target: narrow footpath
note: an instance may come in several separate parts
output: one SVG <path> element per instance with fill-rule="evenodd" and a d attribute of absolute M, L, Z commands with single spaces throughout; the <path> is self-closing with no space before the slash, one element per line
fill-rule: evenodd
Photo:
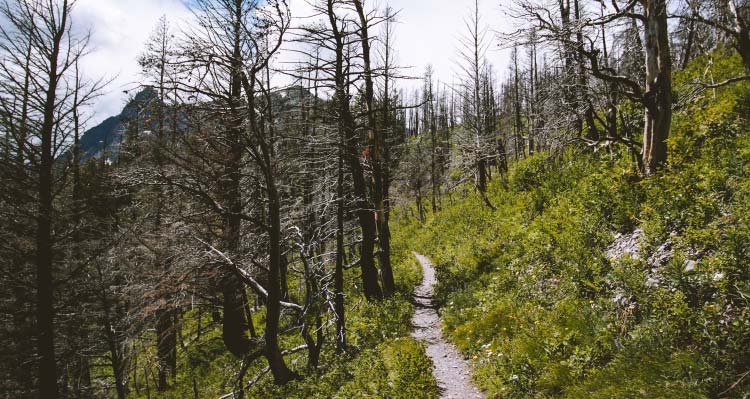
<path fill-rule="evenodd" d="M 412 337 L 427 344 L 426 352 L 431 357 L 435 367 L 434 374 L 441 390 L 441 398 L 450 399 L 484 398 L 483 393 L 471 384 L 471 369 L 468 363 L 462 356 L 456 347 L 446 341 L 442 335 L 440 319 L 433 303 L 434 284 L 436 280 L 433 266 L 425 256 L 415 253 L 414 254 L 422 266 L 424 276 L 422 284 L 416 288 L 414 295 L 416 306 L 416 311 L 412 321 L 414 329 Z"/>

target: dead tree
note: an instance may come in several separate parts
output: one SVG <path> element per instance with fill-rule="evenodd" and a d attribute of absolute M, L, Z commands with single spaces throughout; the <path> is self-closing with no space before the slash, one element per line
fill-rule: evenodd
<path fill-rule="evenodd" d="M 218 217 L 221 227 L 215 246 L 202 240 L 221 267 L 218 282 L 223 300 L 222 334 L 226 347 L 235 355 L 249 361 L 261 354 L 266 357 L 276 383 L 283 384 L 297 377 L 287 366 L 279 346 L 279 326 L 282 306 L 300 312 L 301 306 L 283 301 L 281 286 L 282 251 L 281 198 L 277 182 L 276 157 L 276 136 L 273 127 L 264 122 L 272 115 L 271 88 L 267 87 L 264 75 L 273 57 L 279 50 L 290 21 L 289 11 L 284 1 L 274 1 L 263 4 L 250 0 L 221 1 L 205 0 L 197 2 L 198 27 L 185 32 L 186 41 L 178 62 L 184 70 L 177 88 L 194 99 L 195 114 L 191 119 L 200 133 L 188 138 L 185 147 L 193 151 L 189 157 L 175 155 L 173 159 L 181 170 L 177 175 L 164 177 L 168 183 L 190 194 Z M 265 275 L 260 283 L 239 260 L 242 235 L 247 228 L 263 234 L 266 246 L 262 251 L 267 259 L 266 266 L 258 269 Z M 249 335 L 250 325 L 245 309 L 245 285 L 253 289 L 266 305 L 266 324 L 262 348 Z M 251 200 L 265 210 L 261 212 L 248 206 Z M 205 140 L 205 146 L 195 146 L 194 140 Z M 203 162 L 205 170 L 195 164 L 196 159 Z M 247 191 L 254 195 L 247 198 Z"/>
<path fill-rule="evenodd" d="M 168 22 L 164 16 L 159 20 L 146 45 L 146 49 L 139 59 L 139 63 L 146 78 L 158 94 L 156 99 L 150 103 L 155 119 L 155 136 L 150 153 L 157 176 L 164 174 L 166 160 L 164 154 L 168 143 L 167 136 L 167 93 L 173 92 L 173 70 L 171 57 L 174 50 L 171 41 L 172 33 Z M 174 380 L 177 372 L 177 327 L 175 321 L 177 317 L 177 311 L 171 299 L 173 293 L 165 292 L 160 296 L 165 305 L 159 308 L 156 313 L 157 356 L 159 360 L 158 375 L 158 391 L 166 391 L 168 387 L 167 379 L 168 373 Z M 162 235 L 164 205 L 166 193 L 162 186 L 158 184 L 153 184 L 153 201 L 154 215 L 152 219 L 153 227 L 157 237 Z M 160 251 L 156 255 L 155 269 L 168 273 L 170 268 L 167 251 Z"/>
<path fill-rule="evenodd" d="M 462 86 L 458 92 L 463 96 L 464 114 L 464 122 L 473 136 L 473 146 L 476 181 L 476 188 L 484 196 L 487 186 L 487 175 L 486 160 L 483 153 L 484 129 L 482 125 L 481 108 L 481 72 L 484 67 L 486 50 L 488 45 L 486 40 L 487 28 L 482 26 L 479 9 L 479 0 L 474 0 L 472 14 L 465 22 L 467 30 L 461 40 L 461 46 L 459 50 L 460 67 L 464 76 Z"/>
<path fill-rule="evenodd" d="M 4 21 L 0 31 L 0 129 L 10 144 L 5 162 L 16 160 L 15 165 L 2 171 L 12 171 L 11 181 L 15 182 L 9 191 L 4 190 L 1 202 L 11 206 L 9 213 L 15 215 L 13 219 L 33 226 L 23 257 L 30 261 L 13 265 L 20 278 L 25 274 L 23 268 L 33 266 L 35 279 L 30 285 L 35 292 L 36 358 L 34 362 L 37 368 L 37 392 L 40 397 L 55 398 L 59 397 L 59 361 L 67 363 L 68 358 L 57 358 L 56 351 L 63 342 L 57 340 L 60 328 L 57 311 L 62 305 L 54 301 L 64 295 L 58 289 L 76 273 L 70 266 L 62 247 L 66 238 L 61 231 L 64 223 L 60 214 L 60 192 L 68 183 L 61 177 L 66 175 L 69 163 L 60 167 L 56 159 L 67 154 L 80 121 L 77 110 L 94 99 L 103 82 L 83 82 L 78 73 L 77 63 L 87 52 L 88 37 L 74 35 L 72 20 L 73 3 L 68 1 L 19 1 L 5 0 L 0 5 L 0 12 Z M 14 209 L 12 204 L 18 200 L 5 195 L 22 194 L 14 189 L 24 187 L 21 202 L 30 209 Z"/>
<path fill-rule="evenodd" d="M 578 22 L 567 26 L 550 13 L 539 12 L 544 6 L 532 1 L 516 1 L 513 15 L 537 26 L 540 40 L 550 43 L 561 43 L 563 48 L 570 48 L 581 60 L 585 70 L 593 77 L 607 83 L 621 91 L 623 95 L 643 106 L 644 114 L 643 146 L 641 157 L 644 174 L 651 174 L 661 168 L 667 161 L 667 149 L 666 142 L 670 132 L 672 109 L 672 83 L 671 78 L 672 66 L 666 0 L 631 0 L 624 3 L 616 2 L 607 5 L 600 18 L 582 18 L 584 11 L 578 8 Z M 645 71 L 645 85 L 632 78 L 625 76 L 603 63 L 602 52 L 594 38 L 602 25 L 610 25 L 622 21 L 640 24 L 640 31 L 644 37 Z M 602 137 L 598 139 L 622 142 L 627 140 L 621 137 Z M 524 32 L 520 31 L 507 36 L 518 39 Z"/>
<path fill-rule="evenodd" d="M 375 257 L 374 253 L 377 228 L 373 214 L 374 206 L 368 197 L 363 158 L 372 157 L 368 151 L 360 151 L 356 129 L 356 121 L 351 109 L 349 91 L 353 74 L 350 54 L 347 50 L 352 44 L 354 32 L 349 31 L 347 27 L 356 25 L 354 21 L 344 19 L 337 14 L 337 1 L 326 0 L 325 4 L 319 5 L 318 10 L 327 20 L 328 27 L 317 30 L 314 38 L 319 44 L 329 46 L 332 52 L 333 60 L 330 68 L 327 72 L 333 81 L 335 116 L 339 123 L 340 133 L 343 137 L 343 151 L 345 162 L 352 177 L 354 204 L 362 236 L 359 248 L 361 277 L 364 294 L 370 300 L 377 300 L 384 296 L 378 280 L 378 271 L 375 265 Z"/>
<path fill-rule="evenodd" d="M 385 197 L 383 180 L 382 145 L 383 141 L 380 136 L 381 132 L 377 125 L 374 86 L 375 77 L 373 71 L 372 60 L 371 39 L 369 33 L 370 26 L 377 20 L 371 13 L 366 13 L 363 4 L 363 0 L 352 0 L 358 16 L 358 34 L 361 42 L 363 63 L 363 77 L 365 85 L 364 95 L 368 137 L 368 143 L 367 150 L 370 155 L 370 162 L 372 169 L 372 187 L 374 207 L 374 220 L 379 243 L 387 233 L 385 207 Z M 383 286 L 383 296 L 388 297 L 394 294 L 395 288 L 393 273 L 390 262 L 389 251 L 379 256 L 380 264 L 380 270 Z"/>
<path fill-rule="evenodd" d="M 393 170 L 397 166 L 399 159 L 394 148 L 401 143 L 403 136 L 394 124 L 394 105 L 397 105 L 397 100 L 391 92 L 395 87 L 395 81 L 398 77 L 398 68 L 396 64 L 394 43 L 396 11 L 387 6 L 383 16 L 384 22 L 381 36 L 380 57 L 382 84 L 382 91 L 380 97 L 382 124 L 381 132 L 378 136 L 376 152 L 381 166 L 380 181 L 381 190 L 377 208 L 381 213 L 377 215 L 378 231 L 379 263 L 384 277 L 384 290 L 386 285 L 385 277 L 388 273 L 392 292 L 395 288 L 391 264 L 390 210 L 391 204 L 390 192 L 393 181 Z"/>

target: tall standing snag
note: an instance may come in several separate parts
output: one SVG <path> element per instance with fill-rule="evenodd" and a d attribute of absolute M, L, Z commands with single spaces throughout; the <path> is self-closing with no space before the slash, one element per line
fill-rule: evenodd
<path fill-rule="evenodd" d="M 587 71 L 595 78 L 607 83 L 612 90 L 617 90 L 631 100 L 642 105 L 644 110 L 643 149 L 641 156 L 643 172 L 648 175 L 657 172 L 667 161 L 667 147 L 666 142 L 669 136 L 672 111 L 672 60 L 670 45 L 667 4 L 666 0 L 630 0 L 622 4 L 616 0 L 605 6 L 599 18 L 584 18 L 583 4 L 575 2 L 577 20 L 575 24 L 566 23 L 566 7 L 561 8 L 563 22 L 561 23 L 550 13 L 537 12 L 544 6 L 532 1 L 518 0 L 515 3 L 515 15 L 536 26 L 542 40 L 552 43 L 559 43 L 567 51 L 574 51 L 581 63 L 581 71 Z M 625 21 L 635 25 L 640 24 L 640 33 L 644 38 L 645 85 L 630 77 L 619 73 L 602 59 L 602 50 L 596 46 L 597 41 L 594 37 L 600 33 L 603 25 L 607 26 Z M 627 142 L 623 137 L 607 137 L 599 140 Z M 508 36 L 516 39 L 524 34 L 522 29 Z"/>
<path fill-rule="evenodd" d="M 270 88 L 264 86 L 263 73 L 267 71 L 272 58 L 279 50 L 290 21 L 289 11 L 285 1 L 229 0 L 199 0 L 196 5 L 196 15 L 200 21 L 197 30 L 189 32 L 181 63 L 188 66 L 185 77 L 179 82 L 180 90 L 200 99 L 196 107 L 204 108 L 198 119 L 210 114 L 218 129 L 205 131 L 207 152 L 201 147 L 192 147 L 199 159 L 210 160 L 211 174 L 198 176 L 194 164 L 184 162 L 180 165 L 189 176 L 170 180 L 213 210 L 220 222 L 217 237 L 220 248 L 212 248 L 214 255 L 221 254 L 218 283 L 223 297 L 222 335 L 226 347 L 231 353 L 248 361 L 260 354 L 265 355 L 276 383 L 283 384 L 297 377 L 285 363 L 279 343 L 279 330 L 282 302 L 281 275 L 282 260 L 281 199 L 277 181 L 276 134 L 262 121 L 271 115 L 270 101 L 260 101 L 270 98 Z M 251 228 L 262 234 L 267 246 L 263 249 L 268 260 L 264 285 L 253 279 L 234 259 L 242 257 L 242 232 Z M 266 314 L 263 347 L 256 349 L 256 343 L 248 334 L 250 326 L 246 309 L 245 283 L 261 295 L 266 307 Z M 265 208 L 263 213 L 247 205 L 250 203 Z"/>
<path fill-rule="evenodd" d="M 26 244 L 20 248 L 25 260 L 14 265 L 19 276 L 25 273 L 27 265 L 34 268 L 35 280 L 30 285 L 35 293 L 35 321 L 36 357 L 32 362 L 37 368 L 37 392 L 40 397 L 53 399 L 59 397 L 60 372 L 57 364 L 68 359 L 68 354 L 59 357 L 56 351 L 63 340 L 59 340 L 56 297 L 65 295 L 59 288 L 70 259 L 65 258 L 62 243 L 67 237 L 63 234 L 75 233 L 81 226 L 73 226 L 65 233 L 58 196 L 67 183 L 61 176 L 65 176 L 70 163 L 58 161 L 65 154 L 70 155 L 68 150 L 79 127 L 79 108 L 91 101 L 101 87 L 101 82 L 82 82 L 77 68 L 78 62 L 87 52 L 88 36 L 77 37 L 73 32 L 71 16 L 73 2 L 65 0 L 3 0 L 0 5 L 3 22 L 0 28 L 0 132 L 8 138 L 7 161 L 13 158 L 17 161 L 11 170 L 14 187 L 6 192 L 4 187 L 0 202 L 8 204 L 13 223 L 20 221 L 30 226 Z M 28 209 L 17 209 L 13 204 L 20 199 Z M 11 198 L 15 194 L 21 194 L 23 189 L 23 197 Z M 32 387 L 20 387 L 24 392 Z M 69 274 L 64 279 L 73 279 Z"/>
<path fill-rule="evenodd" d="M 334 0 L 326 0 L 326 11 L 333 38 L 335 55 L 334 68 L 335 91 L 334 98 L 344 139 L 344 155 L 352 176 L 357 217 L 362 231 L 362 238 L 360 246 L 360 268 L 362 275 L 362 283 L 365 296 L 370 300 L 382 298 L 383 293 L 379 284 L 374 254 L 376 234 L 376 225 L 373 216 L 373 207 L 368 199 L 367 188 L 363 167 L 359 157 L 354 118 L 350 108 L 348 90 L 349 78 L 344 68 L 348 35 L 343 28 L 339 26 L 339 20 L 336 14 Z"/>
<path fill-rule="evenodd" d="M 374 94 L 374 79 L 371 58 L 371 48 L 369 30 L 371 19 L 364 9 L 363 0 L 352 0 L 355 6 L 359 21 L 359 35 L 361 40 L 365 87 L 364 95 L 368 137 L 368 145 L 367 150 L 370 155 L 370 162 L 372 166 L 372 189 L 375 208 L 374 215 L 376 228 L 381 255 L 379 258 L 381 275 L 383 284 L 383 296 L 388 297 L 395 292 L 395 284 L 389 256 L 389 246 L 385 246 L 389 243 L 385 204 L 385 193 L 383 181 L 383 166 L 381 154 L 383 147 L 377 123 Z"/>

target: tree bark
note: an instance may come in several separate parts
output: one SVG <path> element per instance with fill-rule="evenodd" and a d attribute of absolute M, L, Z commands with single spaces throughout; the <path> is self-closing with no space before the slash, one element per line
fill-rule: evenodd
<path fill-rule="evenodd" d="M 473 20 L 473 31 L 472 35 L 473 45 L 472 73 L 474 113 L 474 133 L 476 137 L 476 159 L 477 175 L 478 179 L 477 184 L 477 188 L 486 202 L 488 202 L 484 195 L 487 187 L 486 162 L 482 153 L 480 134 L 483 132 L 480 113 L 481 105 L 480 89 L 481 81 L 480 69 L 482 60 L 480 58 L 480 41 L 478 0 L 475 0 L 475 5 Z"/>
<path fill-rule="evenodd" d="M 327 0 L 328 15 L 336 45 L 335 51 L 336 55 L 335 65 L 336 97 L 337 108 L 343 123 L 342 125 L 345 140 L 344 147 L 346 159 L 353 179 L 356 212 L 362 233 L 362 242 L 360 246 L 360 266 L 363 289 L 365 296 L 368 300 L 376 300 L 384 297 L 378 281 L 378 273 L 374 263 L 374 252 L 376 233 L 375 221 L 372 215 L 373 206 L 369 202 L 367 196 L 367 189 L 364 176 L 364 171 L 359 159 L 357 148 L 357 139 L 354 129 L 355 124 L 349 106 L 349 100 L 346 90 L 346 82 L 347 78 L 344 73 L 344 37 L 339 29 L 334 10 L 334 0 Z"/>
<path fill-rule="evenodd" d="M 733 22 L 736 39 L 737 42 L 735 46 L 742 59 L 744 68 L 746 74 L 750 75 L 750 26 L 748 26 L 748 21 L 743 17 L 734 0 L 729 0 L 727 1 Z"/>
<path fill-rule="evenodd" d="M 48 57 L 48 69 L 42 125 L 40 131 L 41 146 L 38 187 L 38 212 L 36 245 L 37 287 L 37 341 L 39 358 L 39 393 L 41 398 L 57 399 L 58 395 L 57 370 L 55 351 L 54 324 L 54 292 L 53 271 L 54 257 L 52 243 L 52 225 L 54 216 L 53 197 L 53 169 L 54 165 L 53 138 L 55 123 L 55 113 L 58 100 L 57 91 L 59 81 L 58 66 L 62 40 L 68 26 L 69 5 L 65 0 L 59 11 L 59 25 L 52 25 L 52 47 Z M 49 15 L 52 24 L 56 23 L 53 15 Z M 49 13 L 55 13 L 50 8 Z"/>
<path fill-rule="evenodd" d="M 522 127 L 521 109 L 520 90 L 520 84 L 518 68 L 518 51 L 517 47 L 514 47 L 513 52 L 514 74 L 514 105 L 513 103 L 514 111 L 515 155 L 516 161 L 521 157 L 525 157 L 525 147 L 521 133 Z"/>
<path fill-rule="evenodd" d="M 241 99 L 243 62 L 241 52 L 242 19 L 244 10 L 242 0 L 235 0 L 234 19 L 232 28 L 233 42 L 231 64 L 231 75 L 229 87 L 229 125 L 226 132 L 226 143 L 229 148 L 224 163 L 222 174 L 219 183 L 220 190 L 219 194 L 226 209 L 222 216 L 222 242 L 224 249 L 230 256 L 238 250 L 240 245 L 242 201 L 240 185 L 241 176 L 242 144 L 242 130 L 243 118 L 240 111 Z M 247 324 L 244 311 L 242 285 L 230 270 L 223 269 L 220 281 L 223 299 L 222 338 L 229 351 L 237 357 L 243 357 L 249 353 L 253 344 L 247 335 Z"/>
<path fill-rule="evenodd" d="M 336 349 L 338 353 L 344 352 L 347 346 L 346 335 L 345 309 L 344 282 L 344 190 L 343 186 L 344 180 L 343 141 L 343 128 L 339 127 L 340 134 L 338 154 L 337 182 L 337 186 L 336 247 L 336 259 L 334 275 L 334 309 L 336 320 Z"/>
<path fill-rule="evenodd" d="M 266 326 L 264 334 L 266 349 L 266 356 L 276 384 L 283 385 L 297 377 L 287 366 L 282 356 L 278 340 L 281 309 L 281 288 L 280 284 L 281 252 L 280 202 L 274 178 L 270 169 L 266 174 L 266 180 L 268 199 L 269 222 L 270 226 L 269 237 L 269 269 L 268 298 L 266 320 Z"/>
<path fill-rule="evenodd" d="M 277 185 L 275 165 L 276 156 L 275 149 L 275 136 L 273 124 L 273 107 L 270 87 L 262 91 L 265 97 L 267 114 L 269 123 L 267 131 L 258 124 L 256 113 L 256 93 L 257 75 L 260 71 L 256 65 L 251 67 L 247 75 L 240 69 L 236 70 L 243 78 L 250 130 L 255 138 L 255 142 L 250 144 L 259 149 L 256 155 L 256 161 L 262 172 L 265 185 L 265 193 L 267 197 L 267 232 L 269 237 L 268 250 L 269 257 L 266 314 L 266 323 L 264 333 L 265 355 L 274 378 L 275 385 L 283 385 L 299 377 L 287 367 L 279 343 L 279 327 L 281 312 L 282 290 L 282 260 L 281 207 L 281 200 Z"/>
<path fill-rule="evenodd" d="M 387 8 L 385 17 L 386 21 L 384 45 L 384 73 L 383 122 L 382 135 L 379 135 L 380 149 L 382 152 L 381 200 L 382 218 L 378 219 L 379 226 L 378 227 L 379 237 L 378 241 L 379 249 L 379 260 L 382 272 L 384 276 L 390 276 L 390 284 L 392 291 L 395 291 L 395 283 L 392 270 L 391 261 L 390 229 L 389 226 L 390 206 L 391 164 L 391 145 L 389 141 L 390 127 L 390 97 L 389 93 L 390 89 L 391 69 L 391 24 L 393 16 L 391 8 Z"/>
<path fill-rule="evenodd" d="M 110 312 L 114 310 L 110 303 L 110 301 L 105 284 L 104 275 L 101 266 L 97 265 L 97 273 L 99 281 L 99 299 L 102 310 L 102 328 L 109 352 L 112 371 L 115 381 L 115 386 L 118 399 L 125 399 L 126 395 L 124 364 L 121 348 L 122 343 L 118 337 L 113 324 Z M 134 377 L 135 384 L 137 389 L 137 381 Z"/>
<path fill-rule="evenodd" d="M 641 0 L 646 16 L 645 54 L 646 62 L 646 89 L 644 94 L 645 118 L 643 144 L 643 162 L 646 174 L 651 174 L 655 172 L 667 162 L 667 146 L 666 141 L 669 135 L 672 112 L 672 83 L 671 79 L 672 65 L 669 43 L 666 0 Z"/>
<path fill-rule="evenodd" d="M 158 379 L 157 391 L 163 392 L 168 389 L 168 375 L 174 376 L 176 373 L 176 329 L 174 323 L 174 310 L 170 308 L 160 309 L 156 314 L 157 321 L 156 325 L 157 341 L 157 356 L 159 360 Z"/>
<path fill-rule="evenodd" d="M 695 17 L 696 12 L 694 10 L 693 14 L 693 18 L 690 19 L 688 29 L 688 35 L 687 40 L 684 51 L 682 56 L 681 69 L 686 69 L 691 58 L 694 39 L 695 39 L 695 26 L 696 22 Z"/>
<path fill-rule="evenodd" d="M 356 8 L 360 23 L 359 33 L 361 41 L 364 66 L 365 96 L 366 112 L 367 112 L 369 151 L 373 173 L 372 182 L 372 188 L 375 206 L 374 213 L 375 226 L 379 244 L 382 240 L 385 221 L 385 201 L 383 191 L 383 178 L 381 158 L 381 141 L 376 124 L 376 117 L 374 103 L 374 87 L 371 64 L 371 50 L 369 32 L 369 21 L 365 13 L 362 0 L 352 0 Z M 383 284 L 382 294 L 386 297 L 391 296 L 395 290 L 394 279 L 389 257 L 379 256 L 380 264 L 380 272 Z"/>
<path fill-rule="evenodd" d="M 158 380 L 157 390 L 161 392 L 168 390 L 168 373 L 175 379 L 176 375 L 176 358 L 177 330 L 175 324 L 176 309 L 168 304 L 166 308 L 159 309 L 156 313 L 157 355 L 159 361 Z M 154 160 L 159 174 L 163 173 L 164 165 L 163 148 L 166 144 L 165 123 L 165 92 L 168 43 L 168 29 L 166 20 L 163 16 L 157 27 L 156 43 L 158 50 L 158 88 L 159 92 L 156 104 L 157 130 L 157 142 L 153 149 Z M 154 227 L 157 232 L 162 228 L 162 216 L 164 204 L 163 191 L 160 186 L 155 186 L 155 216 Z M 170 267 L 169 261 L 158 260 L 156 266 L 163 268 L 166 272 Z M 165 301 L 169 303 L 169 296 Z M 161 295 L 169 295 L 167 292 Z"/>

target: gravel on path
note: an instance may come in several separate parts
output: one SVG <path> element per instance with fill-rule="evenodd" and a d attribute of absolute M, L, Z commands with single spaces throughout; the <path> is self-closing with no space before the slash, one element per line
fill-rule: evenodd
<path fill-rule="evenodd" d="M 471 384 L 471 367 L 462 356 L 456 347 L 448 342 L 443 338 L 439 316 L 433 304 L 434 285 L 436 281 L 434 269 L 428 258 L 422 255 L 414 253 L 422 266 L 424 276 L 422 284 L 414 290 L 414 298 L 416 305 L 416 312 L 412 319 L 413 328 L 412 337 L 426 343 L 427 347 L 426 352 L 431 357 L 435 367 L 434 374 L 441 390 L 441 399 L 456 399 L 485 398 L 484 394 Z"/>

